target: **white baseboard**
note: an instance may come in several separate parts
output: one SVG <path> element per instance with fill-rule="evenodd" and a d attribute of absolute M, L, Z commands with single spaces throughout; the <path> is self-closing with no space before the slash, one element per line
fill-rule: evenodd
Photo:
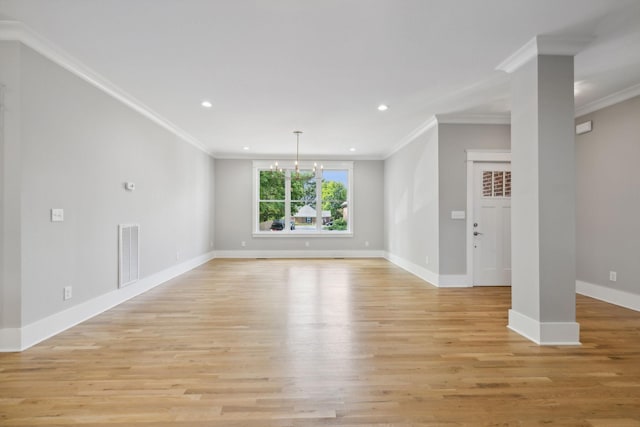
<path fill-rule="evenodd" d="M 149 290 L 214 258 L 384 258 L 428 283 L 438 287 L 471 287 L 469 275 L 439 275 L 425 268 L 390 253 L 377 250 L 347 250 L 335 251 L 331 250 L 301 251 L 251 251 L 233 250 L 210 252 L 145 278 L 127 287 L 118 289 L 37 321 L 22 328 L 8 328 L 0 329 L 0 352 L 15 352 L 24 350 L 42 341 Z M 510 309 L 509 314 L 509 328 L 535 342 L 544 345 L 578 345 L 579 324 L 571 322 L 563 322 L 542 323 Z M 576 293 L 634 310 L 640 312 L 640 295 L 578 280 L 576 284 Z"/>
<path fill-rule="evenodd" d="M 427 282 L 433 286 L 451 288 L 468 287 L 472 286 L 470 277 L 467 275 L 440 275 L 425 268 L 417 265 L 403 258 L 385 251 L 384 258 L 386 259 L 403 269 Z"/>
<path fill-rule="evenodd" d="M 108 293 L 84 302 L 20 328 L 6 329 L 0 329 L 0 352 L 9 352 L 22 351 L 59 333 L 95 316 L 151 289 L 214 258 L 214 252 L 209 252 L 142 279 L 126 287 L 116 289 Z"/>
<path fill-rule="evenodd" d="M 401 268 L 414 275 L 420 278 L 426 282 L 434 286 L 438 287 L 438 274 L 435 273 L 423 267 L 417 265 L 403 258 L 385 251 L 384 258 Z"/>
<path fill-rule="evenodd" d="M 224 250 L 215 252 L 215 258 L 233 258 L 237 259 L 248 258 L 384 258 L 384 252 L 379 250 Z"/>
<path fill-rule="evenodd" d="M 519 334 L 540 345 L 580 345 L 579 338 L 579 324 L 575 322 L 541 322 L 511 309 L 509 311 L 509 321 L 508 328 Z"/>
<path fill-rule="evenodd" d="M 637 311 L 640 311 L 640 295 L 631 293 L 626 291 L 619 290 L 604 286 L 577 280 L 576 283 L 576 292 L 582 295 L 600 300 Z"/>
<path fill-rule="evenodd" d="M 455 288 L 472 287 L 472 282 L 470 276 L 466 275 L 439 275 L 438 284 L 439 287 Z"/>

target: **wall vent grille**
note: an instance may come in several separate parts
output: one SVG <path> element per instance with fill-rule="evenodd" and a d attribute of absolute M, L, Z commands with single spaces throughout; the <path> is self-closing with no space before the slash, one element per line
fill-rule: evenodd
<path fill-rule="evenodd" d="M 139 278 L 139 224 L 121 224 L 119 227 L 119 287 L 123 287 L 136 282 Z"/>

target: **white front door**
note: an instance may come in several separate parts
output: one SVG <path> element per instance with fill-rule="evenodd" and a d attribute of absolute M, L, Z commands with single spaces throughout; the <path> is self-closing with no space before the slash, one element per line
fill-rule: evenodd
<path fill-rule="evenodd" d="M 511 285 L 511 225 L 510 221 L 511 195 L 511 164 L 506 162 L 496 163 L 475 162 L 474 169 L 473 245 L 473 286 L 498 286 Z"/>

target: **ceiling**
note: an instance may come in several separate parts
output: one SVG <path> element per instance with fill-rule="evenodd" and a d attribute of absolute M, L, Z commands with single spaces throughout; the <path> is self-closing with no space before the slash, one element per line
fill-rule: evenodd
<path fill-rule="evenodd" d="M 305 131 L 300 140 L 301 158 L 383 158 L 408 140 L 435 114 L 457 113 L 478 115 L 507 113 L 509 108 L 509 76 L 495 67 L 537 34 L 593 36 L 593 42 L 575 57 L 576 108 L 587 108 L 608 95 L 640 85 L 640 0 L 261 0 L 0 0 L 0 20 L 17 20 L 105 80 L 198 143 L 214 156 L 232 158 L 269 158 L 289 156 L 295 151 L 294 129 Z M 209 99 L 213 107 L 205 109 L 199 103 Z M 378 104 L 388 104 L 388 111 L 377 111 Z"/>

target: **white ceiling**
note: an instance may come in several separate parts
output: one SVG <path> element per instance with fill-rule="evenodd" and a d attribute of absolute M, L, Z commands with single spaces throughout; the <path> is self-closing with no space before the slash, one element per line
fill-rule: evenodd
<path fill-rule="evenodd" d="M 209 152 L 220 157 L 282 157 L 295 151 L 294 129 L 302 130 L 301 157 L 346 158 L 382 158 L 407 140 L 435 114 L 455 113 L 480 114 L 509 112 L 509 75 L 495 69 L 497 65 L 535 36 L 540 34 L 594 36 L 594 41 L 576 57 L 577 108 L 585 108 L 604 97 L 640 84 L 640 0 L 297 0 L 0 0 L 0 19 L 19 21 L 204 145 Z M 214 103 L 209 110 L 199 106 L 204 98 Z M 389 104 L 387 112 L 376 111 L 379 103 Z"/>

